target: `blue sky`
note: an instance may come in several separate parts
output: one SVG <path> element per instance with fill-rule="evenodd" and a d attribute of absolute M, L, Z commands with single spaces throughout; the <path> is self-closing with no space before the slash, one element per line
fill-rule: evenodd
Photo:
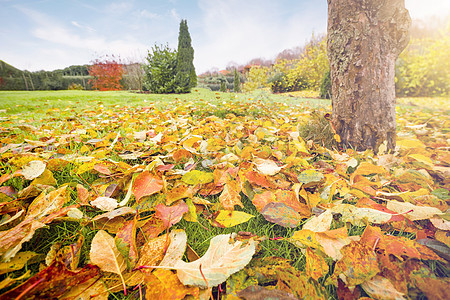
<path fill-rule="evenodd" d="M 214 68 L 224 69 L 231 61 L 242 64 L 256 57 L 271 59 L 282 50 L 303 45 L 313 34 L 326 33 L 327 13 L 327 0 L 175 0 L 117 0 L 0 0 L 0 59 L 18 68 L 32 71 L 57 69 L 77 64 L 86 64 L 101 55 L 108 54 L 118 55 L 125 60 L 142 60 L 154 44 L 167 44 L 176 49 L 180 19 L 187 19 L 195 53 L 194 63 L 198 74 Z M 450 11 L 450 0 L 406 0 L 406 5 L 413 18 L 448 15 Z"/>

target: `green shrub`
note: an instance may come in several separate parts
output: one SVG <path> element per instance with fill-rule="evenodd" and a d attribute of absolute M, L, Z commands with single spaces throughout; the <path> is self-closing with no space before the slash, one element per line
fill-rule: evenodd
<path fill-rule="evenodd" d="M 401 54 L 396 64 L 396 92 L 397 96 L 445 96 L 450 94 L 450 37 L 446 36 L 436 39 L 417 39 L 411 40 L 409 45 Z"/>
<path fill-rule="evenodd" d="M 240 74 L 235 68 L 234 72 L 233 85 L 233 91 L 236 93 L 241 91 L 240 86 Z"/>
<path fill-rule="evenodd" d="M 320 86 L 320 97 L 323 99 L 331 99 L 332 94 L 331 85 L 331 75 L 330 70 L 327 70 L 324 75 Z"/>
<path fill-rule="evenodd" d="M 83 86 L 80 84 L 73 83 L 69 85 L 67 89 L 70 90 L 84 90 Z"/>
<path fill-rule="evenodd" d="M 224 80 L 222 80 L 220 84 L 220 91 L 222 92 L 226 92 L 227 88 L 226 81 Z"/>
<path fill-rule="evenodd" d="M 246 77 L 246 81 L 243 86 L 243 91 L 245 92 L 249 92 L 257 89 L 262 88 L 268 87 L 268 74 L 270 70 L 267 67 L 253 66 L 247 74 Z"/>
<path fill-rule="evenodd" d="M 330 123 L 324 116 L 322 111 L 314 111 L 310 114 L 310 118 L 299 125 L 299 133 L 302 138 L 306 141 L 312 140 L 314 143 L 327 148 L 332 149 L 333 147 L 337 147 L 337 143 L 334 137 L 334 133 L 331 127 Z"/>
<path fill-rule="evenodd" d="M 168 45 L 162 45 L 160 46 L 156 45 L 152 48 L 152 52 L 148 51 L 147 62 L 144 66 L 145 75 L 144 84 L 144 90 L 159 94 L 164 93 L 174 93 L 176 86 L 175 82 L 177 58 L 177 52 L 169 48 Z"/>

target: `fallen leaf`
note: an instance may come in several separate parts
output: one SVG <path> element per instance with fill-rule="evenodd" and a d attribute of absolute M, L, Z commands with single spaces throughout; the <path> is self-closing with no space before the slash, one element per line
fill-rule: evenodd
<path fill-rule="evenodd" d="M 82 269 L 75 272 L 67 269 L 63 263 L 55 261 L 53 264 L 36 274 L 25 282 L 13 289 L 6 292 L 0 296 L 0 299 L 18 299 L 22 297 L 26 297 L 23 299 L 53 299 L 57 298 L 66 292 L 71 287 L 82 283 L 98 275 L 99 271 L 98 267 L 91 265 L 87 265 Z"/>
<path fill-rule="evenodd" d="M 444 214 L 438 209 L 433 207 L 425 206 L 417 206 L 407 202 L 402 202 L 391 200 L 387 202 L 386 207 L 391 210 L 403 215 L 407 218 L 412 221 L 428 219 L 434 216 Z"/>
<path fill-rule="evenodd" d="M 215 216 L 214 220 L 214 224 L 218 224 L 222 227 L 224 228 L 231 227 L 247 222 L 249 220 L 254 217 L 254 216 L 241 211 L 219 210 L 217 215 Z"/>
<path fill-rule="evenodd" d="M 199 287 L 189 287 L 180 282 L 180 281 L 176 274 L 169 270 L 159 269 L 150 274 L 147 274 L 145 278 L 146 290 L 146 299 L 157 299 L 164 300 L 168 299 L 173 300 L 179 300 L 184 299 L 187 295 L 191 295 L 197 298 L 199 297 Z"/>
<path fill-rule="evenodd" d="M 248 287 L 238 292 L 237 291 L 237 296 L 247 300 L 273 299 L 284 300 L 291 300 L 298 299 L 291 294 L 283 291 L 279 290 L 268 289 L 264 287 L 256 285 L 255 285 Z"/>
<path fill-rule="evenodd" d="M 318 216 L 314 216 L 306 222 L 303 225 L 302 229 L 307 229 L 316 232 L 321 232 L 328 231 L 330 228 L 333 219 L 333 215 L 330 209 L 325 211 Z"/>
<path fill-rule="evenodd" d="M 266 159 L 258 158 L 254 158 L 253 162 L 256 166 L 257 169 L 261 174 L 266 175 L 272 176 L 276 174 L 281 171 L 283 167 L 279 167 L 274 161 Z"/>
<path fill-rule="evenodd" d="M 177 262 L 181 260 L 185 252 L 187 244 L 187 236 L 185 231 L 181 229 L 172 230 L 169 234 L 169 239 L 165 241 L 169 243 L 168 248 L 165 244 L 166 251 L 164 257 L 160 263 L 161 265 L 170 267 L 174 267 L 177 263 Z"/>
<path fill-rule="evenodd" d="M 163 188 L 163 180 L 151 174 L 147 171 L 144 171 L 137 176 L 133 183 L 132 190 L 137 202 L 143 197 L 152 195 L 162 190 Z"/>
<path fill-rule="evenodd" d="M 306 250 L 306 256 L 305 271 L 307 275 L 317 281 L 318 281 L 320 277 L 322 277 L 328 273 L 329 269 L 328 265 L 323 257 L 323 256 L 316 254 L 309 246 Z"/>
<path fill-rule="evenodd" d="M 298 177 L 298 181 L 303 184 L 306 185 L 318 184 L 324 177 L 325 176 L 321 173 L 314 170 L 306 170 L 302 172 L 301 172 L 299 176 Z"/>
<path fill-rule="evenodd" d="M 234 210 L 234 206 L 239 205 L 237 206 L 243 207 L 241 200 L 239 183 L 238 185 L 237 181 L 233 180 L 226 183 L 224 188 L 220 196 L 219 195 L 219 200 L 222 205 L 224 209 L 233 210 Z"/>
<path fill-rule="evenodd" d="M 91 263 L 97 265 L 102 271 L 111 272 L 119 275 L 123 283 L 124 290 L 125 294 L 125 282 L 122 274 L 126 268 L 126 261 L 117 248 L 113 237 L 103 230 L 99 230 L 92 240 L 90 251 L 89 255 Z"/>
<path fill-rule="evenodd" d="M 261 213 L 266 220 L 284 227 L 294 228 L 298 226 L 301 220 L 301 216 L 295 210 L 288 206 L 283 203 L 276 202 L 272 202 L 267 204 L 261 211 Z"/>
<path fill-rule="evenodd" d="M 68 202 L 67 185 L 65 185 L 56 190 L 52 191 L 47 194 L 44 192 L 40 194 L 37 198 L 35 198 L 28 208 L 26 218 L 33 218 L 37 220 L 41 220 L 48 215 L 61 209 L 66 202 Z"/>
<path fill-rule="evenodd" d="M 16 226 L 8 230 L 0 231 L 0 254 L 3 262 L 7 262 L 16 255 L 16 254 L 21 248 L 23 243 L 29 241 L 33 236 L 36 230 L 45 226 L 45 224 L 36 220 L 30 218 L 23 221 Z"/>
<path fill-rule="evenodd" d="M 204 184 L 214 181 L 214 177 L 212 173 L 196 170 L 192 170 L 182 176 L 182 181 L 187 184 L 193 185 Z"/>
<path fill-rule="evenodd" d="M 26 166 L 24 166 L 21 172 L 25 179 L 30 180 L 32 180 L 40 176 L 44 171 L 46 167 L 45 163 L 39 160 L 34 160 L 29 162 Z"/>
<path fill-rule="evenodd" d="M 126 221 L 123 226 L 116 234 L 115 240 L 116 246 L 119 251 L 123 256 L 126 260 L 130 270 L 133 268 L 138 260 L 138 252 L 136 244 L 136 226 L 137 220 L 136 215 L 132 220 Z"/>
<path fill-rule="evenodd" d="M 189 209 L 187 205 L 184 201 L 180 200 L 177 204 L 171 206 L 167 206 L 163 204 L 159 204 L 155 206 L 156 213 L 155 216 L 161 220 L 162 220 L 165 228 L 168 228 L 177 223 L 181 220 L 184 214 L 189 211 Z"/>
<path fill-rule="evenodd" d="M 31 263 L 36 262 L 43 256 L 31 251 L 23 251 L 25 252 L 20 252 L 15 255 L 9 262 L 0 262 L 0 275 L 6 273 L 22 269 L 26 264 L 33 264 Z"/>
<path fill-rule="evenodd" d="M 168 248 L 166 244 L 168 241 L 166 236 L 159 236 L 161 237 L 150 238 L 140 250 L 140 256 L 139 260 L 137 264 L 137 268 L 144 266 L 155 266 L 160 263 L 163 258 L 165 254 L 165 250 Z M 140 268 L 140 272 L 149 273 L 154 269 L 150 268 Z"/>
<path fill-rule="evenodd" d="M 92 278 L 83 283 L 74 286 L 69 290 L 59 297 L 59 299 L 70 300 L 108 300 L 109 292 L 103 281 L 98 278 Z"/>
<path fill-rule="evenodd" d="M 222 234 L 211 239 L 210 246 L 204 255 L 196 261 L 188 263 L 179 260 L 173 268 L 177 270 L 178 277 L 183 284 L 197 286 L 202 288 L 213 287 L 218 285 L 223 282 L 232 274 L 244 268 L 250 261 L 256 249 L 256 243 L 253 239 L 245 242 L 233 240 L 235 235 L 226 234 Z"/>
<path fill-rule="evenodd" d="M 354 241 L 340 249 L 343 256 L 336 264 L 332 277 L 335 281 L 337 286 L 337 277 L 341 278 L 348 286 L 355 286 L 368 280 L 375 276 L 380 271 L 378 264 L 376 255 L 372 248 L 358 241 Z"/>
<path fill-rule="evenodd" d="M 101 210 L 110 212 L 117 208 L 118 204 L 117 200 L 112 198 L 106 197 L 97 197 L 96 199 L 90 202 L 91 205 Z"/>
<path fill-rule="evenodd" d="M 392 283 L 384 277 L 379 275 L 377 275 L 372 278 L 362 283 L 361 286 L 368 295 L 375 299 L 383 299 L 390 300 L 407 299 L 404 294 L 396 290 Z"/>

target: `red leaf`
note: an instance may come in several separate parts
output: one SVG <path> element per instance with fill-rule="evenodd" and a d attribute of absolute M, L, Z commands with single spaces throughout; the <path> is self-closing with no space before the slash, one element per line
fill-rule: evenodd
<path fill-rule="evenodd" d="M 179 222 L 182 218 L 183 214 L 189 211 L 188 206 L 185 202 L 181 200 L 178 204 L 171 206 L 167 206 L 162 204 L 158 204 L 155 208 L 156 212 L 156 217 L 162 220 L 165 228 L 167 228 Z"/>
<path fill-rule="evenodd" d="M 86 281 L 98 275 L 99 271 L 99 267 L 92 265 L 87 265 L 82 269 L 76 272 L 68 270 L 62 262 L 56 261 L 48 267 L 38 273 L 19 286 L 1 295 L 0 294 L 0 299 L 18 299 L 19 297 L 23 299 L 53 299 L 57 298 L 73 287 Z"/>

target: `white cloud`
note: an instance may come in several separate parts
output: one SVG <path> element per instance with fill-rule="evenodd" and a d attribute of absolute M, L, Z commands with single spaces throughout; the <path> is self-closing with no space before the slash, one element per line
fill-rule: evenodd
<path fill-rule="evenodd" d="M 81 59 L 86 63 L 94 58 L 94 55 L 113 54 L 118 55 L 124 59 L 130 58 L 136 58 L 136 53 L 145 53 L 147 46 L 138 41 L 130 37 L 121 39 L 109 39 L 96 33 L 92 28 L 74 21 L 70 23 L 75 27 L 81 29 L 87 29 L 80 32 L 75 32 L 70 28 L 59 22 L 54 20 L 49 16 L 34 10 L 28 9 L 21 7 L 16 7 L 22 12 L 27 15 L 34 25 L 30 33 L 35 37 L 45 42 L 51 43 L 51 46 L 45 43 L 34 47 L 40 55 L 45 63 L 47 69 L 57 66 L 57 68 L 71 65 L 75 63 L 74 58 Z M 32 67 L 29 69 L 42 69 L 42 67 Z"/>
<path fill-rule="evenodd" d="M 446 0 L 426 0 L 428 1 L 420 0 L 406 0 L 405 3 L 406 8 L 410 11 L 410 16 L 414 19 L 423 19 L 433 17 L 435 16 L 440 17 L 448 17 L 450 14 L 450 1 Z"/>
<path fill-rule="evenodd" d="M 181 20 L 180 16 L 174 7 L 170 12 L 172 17 L 176 20 L 179 21 Z"/>
<path fill-rule="evenodd" d="M 71 24 L 78 28 L 89 31 L 89 32 L 93 32 L 96 30 L 91 27 L 86 25 L 83 25 L 76 21 L 71 21 Z"/>
<path fill-rule="evenodd" d="M 154 13 L 151 12 L 145 9 L 144 9 L 140 11 L 139 10 L 139 15 L 145 18 L 151 19 L 155 19 L 161 17 L 158 14 Z"/>
<path fill-rule="evenodd" d="M 204 31 L 199 41 L 193 41 L 195 52 L 195 63 L 199 73 L 203 72 L 212 67 L 212 61 L 218 68 L 224 68 L 229 62 L 234 60 L 241 64 L 253 58 L 261 57 L 271 59 L 284 49 L 302 45 L 310 38 L 313 30 L 318 34 L 326 31 L 326 9 L 324 17 L 325 21 L 318 18 L 316 14 L 301 9 L 296 13 L 287 12 L 279 2 L 266 0 L 251 0 L 247 1 L 231 0 L 219 0 L 215 1 L 199 0 L 199 6 L 203 13 L 203 20 L 202 27 Z"/>

